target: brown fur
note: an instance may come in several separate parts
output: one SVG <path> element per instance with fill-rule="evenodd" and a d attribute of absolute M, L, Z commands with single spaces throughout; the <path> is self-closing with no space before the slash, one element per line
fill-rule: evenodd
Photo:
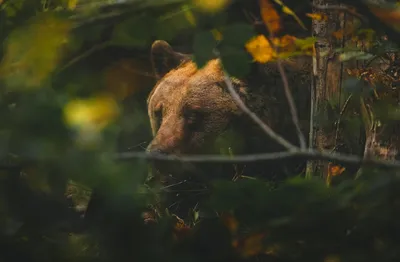
<path fill-rule="evenodd" d="M 223 149 L 231 148 L 235 154 L 255 153 L 282 150 L 283 148 L 274 141 L 270 140 L 238 107 L 226 88 L 219 59 L 210 60 L 203 68 L 198 69 L 189 56 L 174 52 L 167 42 L 157 40 L 152 47 L 152 62 L 158 81 L 148 98 L 148 112 L 154 138 L 148 146 L 147 151 L 153 153 L 173 154 L 177 155 L 194 154 L 220 153 Z M 261 73 L 258 72 L 243 80 L 232 79 L 235 88 L 249 108 L 260 116 L 268 125 L 294 143 L 298 142 L 283 89 L 282 81 L 275 64 L 271 63 L 270 65 L 262 67 Z M 308 76 L 298 63 L 284 63 L 289 76 L 295 74 L 290 83 L 295 96 L 307 96 Z M 300 115 L 304 123 L 307 119 L 308 113 Z"/>
<path fill-rule="evenodd" d="M 244 154 L 279 151 L 285 149 L 271 139 L 246 115 L 240 110 L 228 91 L 223 78 L 223 73 L 218 59 L 211 60 L 202 68 L 198 69 L 189 56 L 174 52 L 167 42 L 157 40 L 152 47 L 152 62 L 158 81 L 148 97 L 148 113 L 153 135 L 153 139 L 146 149 L 150 153 L 182 155 L 199 154 L 210 154 L 228 153 L 228 148 L 235 154 Z M 245 79 L 231 79 L 234 87 L 248 107 L 259 116 L 271 127 L 293 143 L 298 143 L 298 139 L 291 119 L 289 109 L 284 92 L 281 78 L 275 64 L 258 67 Z M 174 184 L 174 193 L 180 189 L 175 185 L 182 181 L 192 181 L 181 185 L 185 190 L 197 187 L 204 191 L 204 186 L 189 178 L 193 176 L 205 181 L 221 176 L 229 179 L 242 169 L 240 165 L 235 171 L 232 165 L 217 165 L 205 164 L 193 166 L 188 170 L 188 165 L 173 165 L 165 164 L 155 161 L 155 166 L 160 172 L 153 173 L 156 182 L 161 178 L 161 183 Z M 299 106 L 300 118 L 307 124 L 308 112 L 304 110 L 304 102 L 307 102 L 309 82 L 307 77 L 311 75 L 302 68 L 302 64 L 296 63 L 285 63 L 286 71 L 291 79 L 290 84 L 296 98 L 307 98 L 295 100 Z M 247 164 L 242 174 L 250 176 L 262 176 L 271 178 L 281 173 L 283 167 L 295 166 L 291 174 L 295 174 L 297 166 L 294 161 L 275 161 L 266 163 Z M 182 209 L 182 199 L 185 199 L 186 207 L 193 207 L 198 200 L 198 196 L 185 195 L 181 192 L 176 202 L 181 203 L 179 209 Z M 168 202 L 175 198 L 175 193 Z M 180 174 L 184 176 L 179 179 Z M 194 197 L 193 201 L 188 199 Z"/>

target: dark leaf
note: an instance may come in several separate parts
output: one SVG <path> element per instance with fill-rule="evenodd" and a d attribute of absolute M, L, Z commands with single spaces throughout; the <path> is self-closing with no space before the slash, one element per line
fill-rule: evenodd
<path fill-rule="evenodd" d="M 220 51 L 222 63 L 224 67 L 230 75 L 234 76 L 239 78 L 244 77 L 250 72 L 250 63 L 251 61 L 249 56 L 245 51 L 244 49 L 227 46 L 223 47 L 221 47 Z"/>
<path fill-rule="evenodd" d="M 203 67 L 206 63 L 214 57 L 213 51 L 216 46 L 216 41 L 212 33 L 208 31 L 203 31 L 198 33 L 197 33 L 194 38 L 193 48 L 194 52 L 194 60 L 199 68 Z"/>

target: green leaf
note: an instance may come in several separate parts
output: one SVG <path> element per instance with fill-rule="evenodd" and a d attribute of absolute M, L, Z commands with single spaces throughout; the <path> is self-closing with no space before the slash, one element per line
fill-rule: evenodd
<path fill-rule="evenodd" d="M 1 76 L 4 77 L 8 88 L 36 88 L 44 86 L 50 74 L 54 71 L 62 57 L 63 53 L 61 51 L 69 38 L 72 27 L 71 21 L 61 18 L 57 13 L 51 12 L 46 12 L 38 15 L 28 21 L 27 25 L 18 27 L 9 34 L 5 44 L 5 54 L 0 66 Z"/>
<path fill-rule="evenodd" d="M 343 62 L 346 61 L 353 59 L 358 60 L 366 60 L 370 59 L 374 57 L 374 55 L 367 53 L 366 53 L 362 51 L 352 51 L 354 52 L 349 52 L 343 53 L 339 55 L 339 60 Z"/>
<path fill-rule="evenodd" d="M 193 49 L 194 51 L 194 60 L 197 65 L 199 68 L 203 67 L 206 63 L 214 57 L 213 51 L 216 46 L 216 41 L 214 38 L 213 34 L 209 31 L 204 31 L 197 33 L 194 37 Z"/>
<path fill-rule="evenodd" d="M 132 17 L 127 19 L 116 26 L 113 32 L 111 42 L 115 45 L 129 47 L 142 47 L 149 43 L 153 35 L 154 19 L 146 15 L 136 17 Z"/>
<path fill-rule="evenodd" d="M 250 65 L 251 59 L 250 59 L 248 54 L 246 53 L 244 49 L 227 46 L 220 48 L 221 60 L 223 65 L 227 72 L 232 76 L 240 78 L 246 76 L 250 71 Z"/>
<path fill-rule="evenodd" d="M 155 29 L 155 34 L 158 39 L 163 39 L 167 41 L 172 39 L 180 32 L 185 29 L 193 27 L 191 19 L 192 17 L 188 13 L 187 6 L 185 5 L 179 8 L 179 9 L 168 12 L 157 19 Z"/>
<path fill-rule="evenodd" d="M 222 30 L 223 38 L 222 42 L 227 45 L 241 47 L 243 47 L 247 41 L 251 39 L 252 37 L 256 36 L 256 34 L 252 26 L 248 24 L 241 23 L 237 23 L 226 27 Z"/>

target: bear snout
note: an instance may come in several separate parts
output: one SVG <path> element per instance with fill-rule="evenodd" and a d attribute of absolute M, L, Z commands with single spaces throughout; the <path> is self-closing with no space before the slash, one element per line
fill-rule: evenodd
<path fill-rule="evenodd" d="M 158 148 L 154 148 L 151 143 L 146 149 L 146 153 L 152 155 L 166 155 L 169 153 L 163 150 Z"/>

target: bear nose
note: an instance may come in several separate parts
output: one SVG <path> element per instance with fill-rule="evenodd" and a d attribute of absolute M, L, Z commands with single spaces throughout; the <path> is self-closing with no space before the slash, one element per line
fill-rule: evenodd
<path fill-rule="evenodd" d="M 146 153 L 150 154 L 151 155 L 166 155 L 167 153 L 167 152 L 163 150 L 158 148 L 153 148 L 149 147 L 146 149 Z"/>
<path fill-rule="evenodd" d="M 167 153 L 167 152 L 160 149 L 156 149 L 149 152 L 152 154 L 161 155 L 166 155 Z"/>

